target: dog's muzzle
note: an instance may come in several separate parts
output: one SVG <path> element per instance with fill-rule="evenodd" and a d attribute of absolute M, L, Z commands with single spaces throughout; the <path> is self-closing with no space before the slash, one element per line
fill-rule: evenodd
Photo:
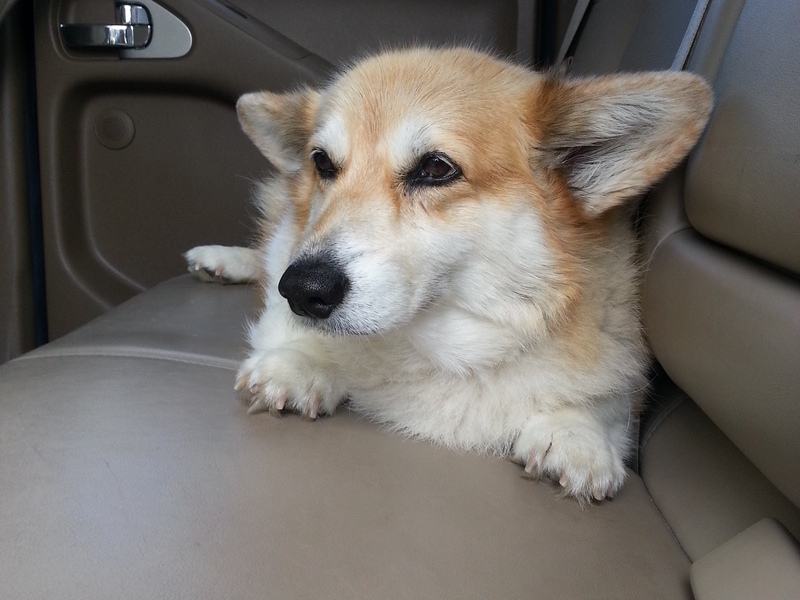
<path fill-rule="evenodd" d="M 349 281 L 342 268 L 329 259 L 325 258 L 307 260 L 303 259 L 296 261 L 289 266 L 283 275 L 278 285 L 278 292 L 288 300 L 291 310 L 297 315 L 319 319 L 327 319 L 336 307 L 341 304 L 349 288 Z"/>

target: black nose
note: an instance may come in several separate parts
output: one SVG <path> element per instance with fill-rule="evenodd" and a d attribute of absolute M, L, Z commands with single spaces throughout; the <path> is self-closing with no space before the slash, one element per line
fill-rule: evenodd
<path fill-rule="evenodd" d="M 331 260 L 326 258 L 296 261 L 289 266 L 281 278 L 278 287 L 279 293 L 288 300 L 291 310 L 296 314 L 321 319 L 327 319 L 332 312 L 343 300 L 349 286 L 349 282 L 343 270 Z"/>

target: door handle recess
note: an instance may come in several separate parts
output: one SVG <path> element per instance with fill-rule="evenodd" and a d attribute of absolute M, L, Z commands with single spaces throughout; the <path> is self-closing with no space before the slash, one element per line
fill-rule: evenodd
<path fill-rule="evenodd" d="M 151 39 L 152 31 L 150 16 L 146 8 L 136 4 L 117 4 L 117 23 L 111 24 L 60 24 L 60 33 L 63 43 L 70 47 L 87 48 L 134 49 L 143 48 L 148 45 Z"/>

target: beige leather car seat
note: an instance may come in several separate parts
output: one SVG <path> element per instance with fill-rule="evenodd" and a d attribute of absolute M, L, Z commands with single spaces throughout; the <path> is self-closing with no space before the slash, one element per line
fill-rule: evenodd
<path fill-rule="evenodd" d="M 644 217 L 646 273 L 643 298 L 644 322 L 652 350 L 664 370 L 680 389 L 668 382 L 655 388 L 660 406 L 643 432 L 642 475 L 654 498 L 690 557 L 696 560 L 764 516 L 774 517 L 798 536 L 800 528 L 796 506 L 800 506 L 800 210 L 800 95 L 800 39 L 796 26 L 800 21 L 800 3 L 743 2 L 713 3 L 690 67 L 714 82 L 716 105 L 712 120 L 683 172 L 672 176 L 652 194 Z"/>
<path fill-rule="evenodd" d="M 796 598 L 800 579 L 800 435 L 800 272 L 798 176 L 800 3 L 714 0 L 688 66 L 715 83 L 716 107 L 709 129 L 684 168 L 668 177 L 649 197 L 641 218 L 647 272 L 643 285 L 645 326 L 660 368 L 643 426 L 639 467 L 616 499 L 583 510 L 548 484 L 526 480 L 517 464 L 455 453 L 388 433 L 346 411 L 311 424 L 296 417 L 248 416 L 232 389 L 234 372 L 244 352 L 243 327 L 255 310 L 256 294 L 249 287 L 204 285 L 185 276 L 165 282 L 69 335 L 0 367 L 0 596 L 11 598 L 692 598 Z M 575 55 L 575 72 L 588 72 L 587 56 L 602 57 L 609 26 L 630 38 L 595 70 L 667 67 L 672 59 L 654 40 L 678 44 L 692 9 L 665 10 L 673 2 L 616 3 L 618 18 L 601 17 L 615 2 L 598 0 L 590 13 Z"/>

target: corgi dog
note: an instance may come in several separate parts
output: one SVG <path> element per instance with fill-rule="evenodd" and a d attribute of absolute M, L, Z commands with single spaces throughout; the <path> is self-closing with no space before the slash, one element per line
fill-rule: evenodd
<path fill-rule="evenodd" d="M 385 52 L 359 61 L 335 77 L 326 87 L 285 93 L 260 92 L 243 95 L 236 107 L 244 131 L 276 170 L 257 190 L 261 237 L 255 248 L 201 246 L 186 252 L 189 270 L 203 280 L 261 283 L 264 309 L 249 329 L 251 352 L 239 370 L 235 386 L 248 399 L 250 411 L 294 411 L 312 418 L 333 414 L 341 402 L 395 431 L 451 447 L 511 457 L 532 476 L 557 481 L 565 493 L 584 503 L 615 496 L 626 478 L 625 461 L 635 449 L 638 410 L 647 382 L 648 354 L 638 314 L 636 241 L 630 222 L 632 202 L 682 160 L 701 135 L 712 107 L 709 85 L 691 73 L 668 72 L 571 79 L 529 69 L 468 48 L 415 48 Z"/>

